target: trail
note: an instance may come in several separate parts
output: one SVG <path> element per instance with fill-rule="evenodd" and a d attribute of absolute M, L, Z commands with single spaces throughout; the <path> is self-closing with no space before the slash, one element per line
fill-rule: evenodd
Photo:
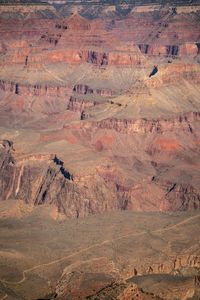
<path fill-rule="evenodd" d="M 66 84 L 67 83 L 66 80 L 64 80 L 56 75 L 51 71 L 47 69 L 45 65 L 43 65 L 44 71 L 45 71 L 49 74 L 55 79 L 61 82 Z"/>
<path fill-rule="evenodd" d="M 193 216 L 182 221 L 178 223 L 165 228 L 161 228 L 151 231 L 151 233 L 158 233 L 168 231 L 172 229 L 176 228 L 187 223 L 192 220 L 197 218 L 200 217 L 200 214 Z M 148 233 L 146 232 L 147 231 L 136 234 L 128 234 L 112 240 L 109 241 L 112 242 L 131 236 L 140 235 L 146 234 L 144 233 Z"/>
<path fill-rule="evenodd" d="M 1 298 L 0 299 L 1 300 L 3 300 L 7 298 L 9 296 L 7 294 Z"/>
<path fill-rule="evenodd" d="M 14 282 L 12 282 L 4 280 L 0 280 L 2 282 L 7 284 L 11 284 L 15 285 L 23 283 L 26 279 L 27 279 L 26 274 L 37 269 L 41 267 L 47 267 L 65 260 L 71 258 L 95 248 L 100 247 L 106 244 L 112 243 L 119 240 L 129 237 L 134 236 L 141 236 L 146 234 L 148 232 L 144 231 L 142 232 L 124 235 L 120 237 L 114 239 L 108 240 L 102 241 L 104 242 L 97 243 L 82 249 L 72 254 L 64 256 L 61 258 L 59 258 L 48 263 L 45 263 L 37 265 L 28 269 L 25 269 L 22 273 L 22 279 L 18 281 Z M 186 219 L 178 223 L 165 228 L 162 228 L 151 231 L 151 233 L 160 233 L 165 232 L 178 227 L 187 223 L 195 219 L 200 217 L 200 214 L 193 216 Z M 4 298 L 0 300 L 6 299 Z"/>

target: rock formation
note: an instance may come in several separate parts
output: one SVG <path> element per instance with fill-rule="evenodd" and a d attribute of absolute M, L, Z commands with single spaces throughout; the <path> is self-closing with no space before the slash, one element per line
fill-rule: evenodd
<path fill-rule="evenodd" d="M 70 5 L 54 7 L 46 4 L 13 5 L 3 5 L 1 10 L 0 37 L 0 122 L 2 140 L 8 140 L 1 143 L 1 200 L 15 199 L 20 200 L 27 204 L 56 206 L 59 212 L 69 217 L 76 218 L 108 210 L 169 211 L 199 209 L 200 203 L 200 193 L 198 181 L 199 149 L 200 144 L 199 125 L 199 80 L 200 76 L 199 57 L 199 6 L 197 2 L 185 7 L 182 3 L 161 6 L 154 4 L 144 5 L 140 1 L 134 6 L 128 3 L 126 8 L 117 4 L 113 6 L 101 6 L 97 18 L 95 7 L 79 4 L 74 11 Z M 35 138 L 29 140 L 33 132 Z"/>
<path fill-rule="evenodd" d="M 200 55 L 200 1 L 150 1 L 100 1 L 80 0 L 76 1 L 50 0 L 46 4 L 42 1 L 11 1 L 1 1 L 0 9 L 0 219 L 3 230 L 0 280 L 0 299 L 31 299 L 50 293 L 43 299 L 116 299 L 121 300 L 138 299 L 145 300 L 200 299 L 200 259 L 198 229 L 199 216 L 196 211 L 200 209 Z M 13 217 L 11 226 L 23 241 L 13 238 L 9 241 L 9 216 Z M 16 248 L 7 251 L 14 240 Z M 41 232 L 36 231 L 35 223 Z"/>

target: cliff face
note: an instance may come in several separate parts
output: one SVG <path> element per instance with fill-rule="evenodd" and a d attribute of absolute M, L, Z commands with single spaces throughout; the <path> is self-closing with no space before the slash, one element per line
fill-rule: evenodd
<path fill-rule="evenodd" d="M 200 192 L 196 175 L 195 166 L 185 157 L 192 151 L 196 160 L 199 146 L 199 136 L 197 132 L 197 126 L 199 122 L 199 113 L 189 113 L 172 118 L 151 121 L 145 120 L 128 122 L 123 120 L 118 123 L 114 120 L 103 122 L 95 126 L 87 121 L 81 129 L 74 124 L 59 133 L 55 133 L 49 136 L 43 133 L 42 141 L 57 140 L 66 140 L 76 144 L 78 138 L 87 147 L 92 145 L 97 153 L 105 155 L 106 151 L 112 151 L 113 155 L 112 159 L 107 166 L 94 165 L 92 174 L 79 172 L 79 168 L 72 167 L 68 170 L 66 162 L 52 153 L 48 155 L 29 155 L 24 157 L 13 151 L 12 142 L 8 141 L 6 148 L 3 141 L 1 155 L 2 159 L 1 168 L 1 190 L 2 200 L 15 198 L 36 205 L 55 205 L 60 213 L 72 218 L 84 216 L 109 210 L 160 211 L 192 210 L 200 208 Z M 128 135 L 129 149 L 134 149 L 134 153 L 141 152 L 137 157 L 126 156 L 127 147 L 124 141 Z M 81 111 L 85 108 L 82 103 L 80 107 L 71 103 L 70 110 Z M 117 143 L 119 133 L 122 144 Z M 184 164 L 180 162 L 184 157 Z M 185 178 L 181 173 L 185 171 Z M 132 167 L 128 166 L 128 160 Z M 176 161 L 176 167 L 172 164 Z M 138 146 L 134 145 L 137 140 Z M 146 154 L 145 163 L 143 158 Z M 128 174 L 132 174 L 132 178 Z"/>
<path fill-rule="evenodd" d="M 144 119 L 133 121 L 135 120 L 112 119 L 104 120 L 97 123 L 96 125 L 98 128 L 109 129 L 113 129 L 120 133 L 127 134 L 142 133 L 140 134 L 149 133 L 163 133 L 166 131 L 181 130 L 191 132 L 193 131 L 191 123 L 194 121 L 199 121 L 200 119 L 200 113 L 198 112 L 193 112 L 191 113 L 187 113 L 182 115 L 174 116 L 173 118 L 156 120 L 150 120 Z"/>
<path fill-rule="evenodd" d="M 140 65 L 146 56 L 157 56 L 173 58 L 189 56 L 194 57 L 198 55 L 199 51 L 199 23 L 194 12 L 191 18 L 189 11 L 183 18 L 181 14 L 175 14 L 172 9 L 166 7 L 156 12 L 156 17 L 154 11 L 141 12 L 134 10 L 124 19 L 111 19 L 107 18 L 101 19 L 86 19 L 79 15 L 74 15 L 67 18 L 61 19 L 50 18 L 44 19 L 45 14 L 49 7 L 43 6 L 34 8 L 23 6 L 21 14 L 25 14 L 24 10 L 41 11 L 43 16 L 35 19 L 34 15 L 29 14 L 29 19 L 23 27 L 23 20 L 2 19 L 0 28 L 4 29 L 1 34 L 1 42 L 4 46 L 5 56 L 7 63 L 23 63 L 27 65 L 38 63 L 53 62 L 51 63 L 62 62 L 73 64 L 79 64 L 85 62 L 101 66 L 114 65 L 126 66 L 135 65 Z M 19 11 L 21 7 L 2 6 L 2 12 L 13 14 Z M 16 39 L 16 33 L 20 33 L 22 37 L 20 43 Z M 13 24 L 15 21 L 15 31 L 12 30 Z M 50 12 L 55 14 L 55 9 Z"/>
<path fill-rule="evenodd" d="M 54 205 L 60 213 L 70 217 L 80 217 L 109 210 L 164 211 L 199 209 L 199 192 L 197 171 L 200 140 L 199 131 L 200 112 L 199 95 L 200 91 L 199 44 L 199 6 L 176 7 L 138 4 L 134 7 L 100 6 L 98 18 L 93 16 L 97 13 L 93 6 L 89 7 L 76 6 L 76 11 L 72 6 L 60 7 L 57 11 L 49 6 L 20 7 L 5 6 L 1 12 L 0 33 L 0 120 L 2 140 L 8 140 L 7 145 L 3 141 L 1 148 L 1 200 L 16 199 L 35 206 L 44 205 Z"/>
<path fill-rule="evenodd" d="M 200 160 L 200 7 L 196 0 L 186 4 L 182 1 L 155 1 L 137 1 L 133 4 L 127 0 L 125 5 L 115 1 L 76 1 L 77 5 L 57 3 L 55 8 L 45 4 L 36 4 L 0 5 L 0 221 L 5 231 L 2 237 L 3 249 L 0 253 L 1 262 L 0 279 L 0 299 L 10 298 L 14 299 L 116 299 L 120 300 L 139 299 L 144 300 L 199 299 L 200 277 L 200 258 L 198 229 L 200 202 L 199 172 Z M 10 225 L 14 232 L 9 237 Z M 16 269 L 11 272 L 11 264 Z M 34 243 L 29 247 L 34 236 Z"/>
<path fill-rule="evenodd" d="M 12 144 L 10 141 L 6 141 L 6 140 L 1 143 L 1 147 L 0 151 L 1 155 L 0 165 L 1 179 L 1 186 L 2 198 L 4 199 L 8 199 L 10 195 L 10 190 L 12 186 L 13 182 L 14 169 L 13 167 L 14 163 L 14 159 L 12 155 Z"/>
<path fill-rule="evenodd" d="M 54 86 L 46 84 L 44 85 L 37 84 L 33 85 L 27 84 L 27 85 L 15 82 L 10 82 L 2 80 L 0 80 L 0 88 L 2 91 L 18 95 L 28 96 L 32 97 L 36 96 L 41 97 L 45 96 L 54 97 L 66 97 L 71 91 L 71 87 L 69 86 L 61 86 L 63 85 Z"/>
<path fill-rule="evenodd" d="M 134 273 L 133 275 L 125 279 L 120 273 L 115 263 L 110 261 L 103 257 L 94 259 L 91 261 L 87 260 L 70 266 L 65 268 L 61 277 L 57 283 L 55 290 L 56 297 L 61 300 L 69 296 L 73 299 L 80 297 L 90 299 L 100 299 L 111 298 L 125 300 L 133 298 L 146 300 L 161 299 L 169 299 L 175 296 L 180 299 L 184 299 L 185 295 L 195 295 L 195 291 L 198 291 L 199 285 L 199 276 L 187 277 L 180 275 L 183 270 L 188 268 L 199 268 L 199 256 L 180 255 L 176 257 L 172 258 L 170 262 L 157 263 L 150 265 L 144 260 L 141 267 L 133 267 Z M 92 275 L 93 281 L 89 280 Z M 172 286 L 176 287 L 175 292 Z"/>
<path fill-rule="evenodd" d="M 100 176 L 96 175 L 93 179 L 87 176 L 85 177 L 73 176 L 65 167 L 63 161 L 62 161 L 54 155 L 34 156 L 25 157 L 15 161 L 14 154 L 12 146 L 12 142 L 7 141 L 3 141 L 1 145 L 1 190 L 2 200 L 13 199 L 23 200 L 26 203 L 37 205 L 53 204 L 57 206 L 59 212 L 73 218 L 78 217 L 82 217 L 92 213 L 103 212 L 101 211 L 117 209 L 120 204 L 114 199 L 115 194 L 106 187 L 104 182 Z M 107 196 L 109 192 L 110 197 Z"/>

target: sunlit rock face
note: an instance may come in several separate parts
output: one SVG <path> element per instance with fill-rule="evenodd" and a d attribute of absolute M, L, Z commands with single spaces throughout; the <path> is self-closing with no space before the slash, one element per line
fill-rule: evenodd
<path fill-rule="evenodd" d="M 92 3 L 80 1 L 75 4 L 55 1 L 48 3 L 12 3 L 1 5 L 0 14 L 0 115 L 1 156 L 0 173 L 1 200 L 16 199 L 30 205 L 52 205 L 60 212 L 71 219 L 110 210 L 157 211 L 166 211 L 199 209 L 200 203 L 199 176 L 200 118 L 199 106 L 200 84 L 200 25 L 199 21 L 200 7 L 196 1 L 186 5 L 178 0 L 176 4 L 149 3 L 139 1 L 134 4 Z"/>

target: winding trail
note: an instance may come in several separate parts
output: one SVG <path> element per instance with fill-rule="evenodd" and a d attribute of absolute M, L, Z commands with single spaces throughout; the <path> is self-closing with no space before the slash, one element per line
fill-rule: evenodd
<path fill-rule="evenodd" d="M 100 247 L 106 244 L 112 243 L 119 240 L 129 237 L 134 236 L 141 236 L 146 234 L 147 232 L 146 231 L 142 231 L 142 232 L 124 235 L 120 237 L 114 239 L 108 240 L 102 241 L 104 242 L 97 243 L 82 249 L 69 255 L 67 255 L 52 261 L 51 262 L 37 265 L 28 269 L 23 270 L 22 275 L 22 279 L 18 281 L 14 282 L 12 282 L 4 280 L 0 280 L 3 283 L 15 285 L 21 284 L 27 279 L 26 275 L 32 271 L 33 271 L 40 268 L 41 267 L 47 267 L 65 260 L 71 258 L 95 248 Z M 153 233 L 160 233 L 168 231 L 178 227 L 182 225 L 186 224 L 192 220 L 196 219 L 200 217 L 200 214 L 193 216 L 186 219 L 180 222 L 165 228 L 157 229 L 150 232 Z M 0 299 L 1 300 L 6 299 L 4 295 L 4 298 Z"/>
<path fill-rule="evenodd" d="M 1 300 L 3 300 L 7 298 L 9 296 L 7 294 L 5 295 L 1 298 L 0 299 Z"/>

